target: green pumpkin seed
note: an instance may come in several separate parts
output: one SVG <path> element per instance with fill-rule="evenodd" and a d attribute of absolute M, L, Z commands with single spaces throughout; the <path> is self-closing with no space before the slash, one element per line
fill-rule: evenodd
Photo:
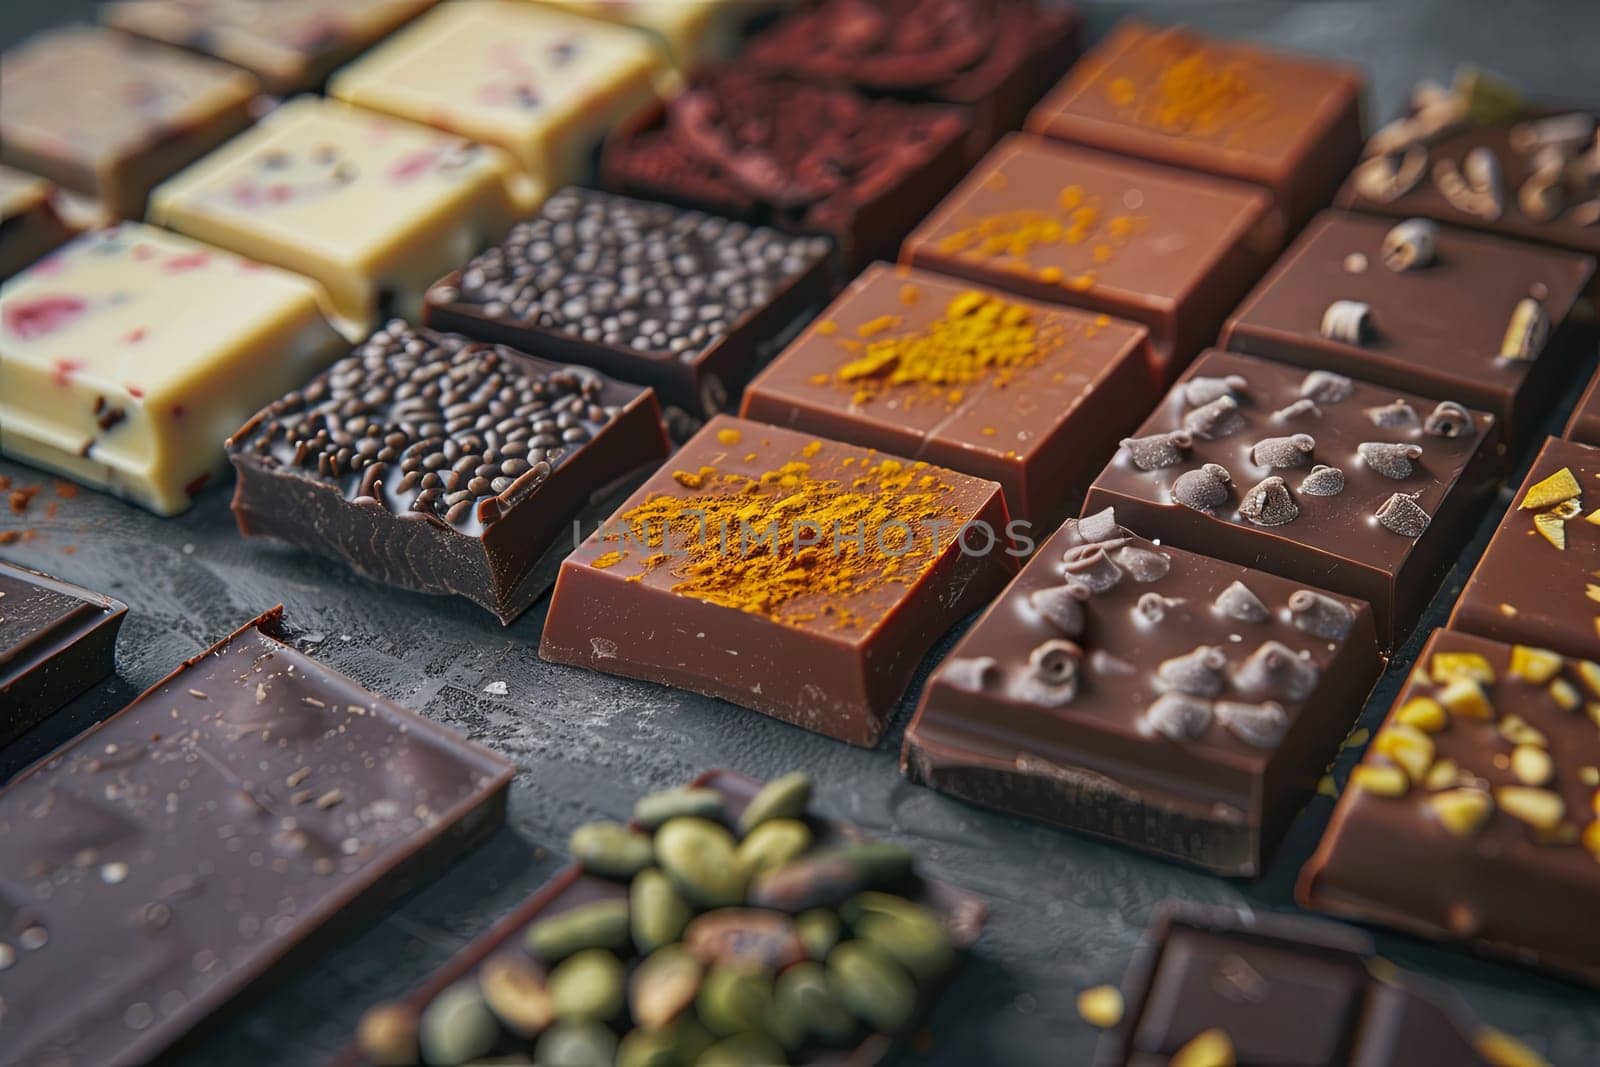
<path fill-rule="evenodd" d="M 670 820 L 658 830 L 655 840 L 655 854 L 660 867 L 689 902 L 701 908 L 712 908 L 733 906 L 743 902 L 746 880 L 737 867 L 734 837 L 723 826 L 701 818 L 685 817 Z"/>
<path fill-rule="evenodd" d="M 668 877 L 658 869 L 651 867 L 640 872 L 635 877 L 630 888 L 631 931 L 633 943 L 640 953 L 647 954 L 678 939 L 693 913 Z"/>
<path fill-rule="evenodd" d="M 569 849 L 573 857 L 586 871 L 606 877 L 629 879 L 651 863 L 653 852 L 652 842 L 648 835 L 614 822 L 597 822 L 578 827 L 570 838 Z"/>
<path fill-rule="evenodd" d="M 618 1047 L 616 1057 L 616 1067 L 675 1067 L 682 1062 L 671 1031 L 656 1031 L 641 1029 L 634 1029 L 624 1036 Z"/>
<path fill-rule="evenodd" d="M 677 817 L 697 817 L 716 821 L 724 815 L 725 799 L 717 790 L 702 788 L 681 788 L 654 793 L 641 798 L 635 805 L 633 817 L 636 822 L 652 830 Z"/>
<path fill-rule="evenodd" d="M 531 925 L 524 934 L 524 945 L 531 954 L 548 962 L 557 962 L 582 950 L 598 948 L 620 950 L 627 948 L 630 931 L 630 912 L 628 901 L 617 899 L 599 901 L 577 906 L 550 918 L 541 920 Z"/>
<path fill-rule="evenodd" d="M 874 945 L 860 940 L 841 943 L 829 955 L 826 966 L 829 987 L 844 1006 L 874 1030 L 887 1034 L 896 1034 L 909 1023 L 916 1008 L 917 994 L 914 982 L 901 966 Z"/>
<path fill-rule="evenodd" d="M 726 1038 L 709 1048 L 695 1061 L 698 1067 L 770 1067 L 787 1064 L 788 1060 L 783 1050 L 769 1037 L 762 1033 L 750 1032 Z"/>
<path fill-rule="evenodd" d="M 720 1037 L 757 1029 L 764 1025 L 771 1009 L 773 984 L 770 976 L 728 967 L 713 967 L 705 974 L 696 1002 L 696 1009 L 700 1020 L 710 1032 Z"/>
<path fill-rule="evenodd" d="M 846 1044 L 854 1038 L 859 1028 L 855 1018 L 844 1007 L 829 987 L 825 971 L 821 963 L 807 962 L 790 968 L 780 975 L 775 985 L 773 1018 L 777 1021 L 772 1029 L 791 1048 L 789 1036 L 798 1030 L 800 1043 L 809 1037 L 823 1044 L 836 1047 Z"/>
<path fill-rule="evenodd" d="M 426 1008 L 421 1018 L 419 1030 L 419 1044 L 424 1058 L 430 1064 L 442 1067 L 463 1064 L 486 1054 L 493 1048 L 499 1038 L 500 1027 L 474 982 L 469 978 L 446 988 Z"/>
<path fill-rule="evenodd" d="M 617 1040 L 610 1028 L 595 1022 L 562 1020 L 545 1032 L 536 1046 L 534 1060 L 541 1067 L 609 1067 L 616 1058 Z"/>
<path fill-rule="evenodd" d="M 763 823 L 748 834 L 737 849 L 737 863 L 747 878 L 781 867 L 802 854 L 812 845 L 812 832 L 805 823 L 794 819 L 772 819 Z"/>
<path fill-rule="evenodd" d="M 926 986 L 948 972 L 954 961 L 954 946 L 944 924 L 935 914 L 904 901 L 911 908 L 866 912 L 853 926 L 857 937 L 876 946 L 905 968 L 921 985 Z"/>
<path fill-rule="evenodd" d="M 751 887 L 749 898 L 752 905 L 793 913 L 838 905 L 864 890 L 892 888 L 909 881 L 914 867 L 914 855 L 905 847 L 885 842 L 865 842 L 809 854 L 758 877 Z"/>
<path fill-rule="evenodd" d="M 629 1006 L 634 1021 L 647 1029 L 656 1030 L 671 1022 L 693 1003 L 700 986 L 703 970 L 699 961 L 683 946 L 669 945 L 657 950 L 638 965 L 629 982 Z"/>
<path fill-rule="evenodd" d="M 387 1002 L 373 1006 L 364 1013 L 358 1026 L 356 1042 L 363 1057 L 378 1067 L 409 1067 L 416 1063 L 419 1055 L 418 1038 L 419 1019 L 414 1009 L 400 1002 Z"/>
<path fill-rule="evenodd" d="M 522 957 L 509 953 L 503 953 L 486 960 L 478 972 L 478 983 L 485 1002 L 504 1027 L 512 1033 L 525 1038 L 535 1037 L 553 1021 L 554 1013 L 553 1004 L 539 969 Z"/>
<path fill-rule="evenodd" d="M 805 958 L 805 948 L 788 917 L 776 912 L 742 908 L 723 908 L 703 914 L 690 922 L 683 935 L 684 946 L 701 964 L 735 967 L 746 970 L 775 972 Z"/>
<path fill-rule="evenodd" d="M 741 833 L 746 834 L 764 822 L 774 819 L 799 819 L 805 814 L 812 792 L 812 778 L 807 772 L 795 771 L 771 780 L 751 800 L 739 817 L 738 824 Z"/>
<path fill-rule="evenodd" d="M 556 967 L 550 974 L 547 986 L 557 1017 L 563 1020 L 605 1021 L 614 1018 L 622 1009 L 624 998 L 624 966 L 612 952 L 602 949 L 587 949 L 571 957 Z"/>
<path fill-rule="evenodd" d="M 795 921 L 797 932 L 806 948 L 807 954 L 812 960 L 822 961 L 838 942 L 842 925 L 838 915 L 829 909 L 814 909 L 799 915 Z"/>

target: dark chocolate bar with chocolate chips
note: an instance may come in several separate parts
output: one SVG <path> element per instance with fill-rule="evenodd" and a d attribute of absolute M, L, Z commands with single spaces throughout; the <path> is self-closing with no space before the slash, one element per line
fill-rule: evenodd
<path fill-rule="evenodd" d="M 550 586 L 554 567 L 541 565 L 544 556 L 568 551 L 568 524 L 588 508 L 601 509 L 630 477 L 664 459 L 669 448 L 652 391 L 614 382 L 587 368 L 558 365 L 505 348 L 414 327 L 396 319 L 319 377 L 261 411 L 228 442 L 229 455 L 240 476 L 232 508 L 245 536 L 270 536 L 345 563 L 374 580 L 421 592 L 466 596 L 509 624 Z"/>
<path fill-rule="evenodd" d="M 1402 642 L 1464 545 L 1501 469 L 1496 418 L 1443 397 L 1428 398 L 1318 370 L 1311 370 L 1214 350 L 1201 356 L 1139 429 L 1123 445 L 1089 490 L 1086 511 L 1115 507 L 1122 520 L 1145 536 L 1366 600 L 1373 606 L 1380 641 L 1386 649 Z"/>
<path fill-rule="evenodd" d="M 654 387 L 664 404 L 702 420 L 733 405 L 747 380 L 825 300 L 830 287 L 829 240 L 794 236 L 694 211 L 569 186 L 553 195 L 533 218 L 514 226 L 507 239 L 433 286 L 426 295 L 426 321 L 434 327 L 595 368 L 622 380 Z"/>
<path fill-rule="evenodd" d="M 1148 541 L 1118 522 L 1123 516 L 1109 509 L 1064 524 L 931 676 L 906 735 L 901 766 L 911 779 L 977 803 L 1041 820 L 1232 876 L 1254 876 L 1332 758 L 1382 668 L 1370 606 L 1286 579 Z"/>
<path fill-rule="evenodd" d="M 186 664 L 124 709 L 0 791 L 0 983 L 6 1062 L 126 1065 L 151 1062 L 204 1024 L 213 1024 L 234 1001 L 312 959 L 321 946 L 418 884 L 502 820 L 512 764 L 360 687 L 273 637 L 282 609 L 264 615 Z"/>
<path fill-rule="evenodd" d="M 128 607 L 117 600 L 0 560 L 0 746 L 4 746 L 112 672 L 116 639 Z"/>

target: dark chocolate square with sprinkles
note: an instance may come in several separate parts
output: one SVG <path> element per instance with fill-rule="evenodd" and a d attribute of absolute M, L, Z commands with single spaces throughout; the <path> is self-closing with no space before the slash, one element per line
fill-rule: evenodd
<path fill-rule="evenodd" d="M 655 387 L 664 402 L 703 419 L 727 407 L 753 373 L 827 297 L 831 243 L 824 237 L 791 237 L 774 230 L 675 207 L 571 187 L 552 195 L 535 217 L 515 226 L 507 239 L 435 285 L 427 295 L 427 320 L 432 326 L 594 367 L 624 380 Z"/>
<path fill-rule="evenodd" d="M 421 592 L 464 595 L 509 623 L 547 589 L 551 577 L 539 565 L 546 552 L 558 550 L 565 525 L 591 505 L 599 509 L 636 474 L 665 458 L 668 447 L 653 392 L 610 380 L 588 368 L 559 365 L 503 347 L 414 327 L 396 319 L 303 389 L 292 392 L 259 413 L 227 444 L 240 477 L 233 507 L 243 534 L 273 537 L 346 563 L 372 579 Z"/>
<path fill-rule="evenodd" d="M 128 609 L 123 603 L 49 576 L 0 561 L 0 746 L 8 743 L 112 672 L 115 638 Z"/>

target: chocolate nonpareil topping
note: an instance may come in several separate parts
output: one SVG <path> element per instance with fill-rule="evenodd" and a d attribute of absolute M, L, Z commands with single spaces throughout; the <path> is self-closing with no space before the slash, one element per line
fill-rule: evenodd
<path fill-rule="evenodd" d="M 1228 375 L 1223 377 L 1210 377 L 1198 376 L 1187 381 L 1183 386 L 1183 395 L 1186 403 L 1193 407 L 1201 407 L 1223 397 L 1230 397 L 1237 399 L 1238 395 L 1246 391 L 1248 384 L 1245 378 L 1239 375 Z"/>
<path fill-rule="evenodd" d="M 1419 425 L 1420 420 L 1414 408 L 1403 400 L 1397 399 L 1389 404 L 1367 408 L 1364 413 L 1375 427 L 1388 429 L 1413 428 Z"/>
<path fill-rule="evenodd" d="M 1144 721 L 1150 729 L 1173 740 L 1182 741 L 1198 738 L 1209 728 L 1213 714 L 1211 701 L 1177 693 L 1165 693 L 1147 708 Z"/>
<path fill-rule="evenodd" d="M 1185 461 L 1185 455 L 1193 440 L 1187 431 L 1173 431 L 1139 438 L 1126 438 L 1119 443 L 1128 453 L 1131 460 L 1138 469 L 1148 471 L 1180 465 Z"/>
<path fill-rule="evenodd" d="M 1270 701 L 1255 704 L 1219 700 L 1214 705 L 1215 718 L 1233 735 L 1248 744 L 1263 749 L 1276 748 L 1287 734 L 1290 723 L 1289 715 L 1280 704 Z"/>
<path fill-rule="evenodd" d="M 1376 513 L 1377 521 L 1387 529 L 1402 536 L 1413 538 L 1419 537 L 1428 527 L 1432 517 L 1418 504 L 1415 495 L 1403 493 L 1394 493 L 1381 505 Z"/>
<path fill-rule="evenodd" d="M 1211 440 L 1226 438 L 1240 431 L 1247 424 L 1239 409 L 1238 401 L 1231 395 L 1225 395 L 1192 410 L 1184 416 L 1184 428 L 1198 437 Z"/>
<path fill-rule="evenodd" d="M 1419 445 L 1387 442 L 1363 442 L 1358 445 L 1358 454 L 1368 468 L 1385 477 L 1396 480 L 1403 480 L 1412 474 L 1417 460 L 1421 458 L 1423 450 Z"/>
<path fill-rule="evenodd" d="M 1293 436 L 1265 438 L 1257 442 L 1252 448 L 1250 454 L 1251 462 L 1258 466 L 1278 469 L 1295 468 L 1309 466 L 1311 462 L 1310 456 L 1315 448 L 1315 439 L 1308 434 L 1300 433 Z"/>
<path fill-rule="evenodd" d="M 1340 641 L 1346 637 L 1356 618 L 1355 613 L 1345 602 L 1313 590 L 1303 589 L 1292 594 L 1288 602 L 1291 621 L 1296 628 L 1319 637 Z"/>
<path fill-rule="evenodd" d="M 1297 518 L 1300 512 L 1283 477 L 1271 476 L 1262 480 L 1245 493 L 1239 505 L 1239 513 L 1254 524 L 1267 527 L 1287 524 Z"/>
<path fill-rule="evenodd" d="M 1271 415 L 1275 420 L 1286 421 L 1295 420 L 1310 417 L 1320 417 L 1322 412 L 1315 402 L 1309 398 L 1302 397 L 1279 409 Z"/>
<path fill-rule="evenodd" d="M 1302 382 L 1299 392 L 1301 396 L 1320 404 L 1331 404 L 1340 402 L 1348 398 L 1355 391 L 1351 378 L 1333 372 L 1317 370 L 1309 373 Z"/>
<path fill-rule="evenodd" d="M 1213 697 L 1221 693 L 1227 682 L 1223 672 L 1227 665 L 1227 654 L 1218 646 L 1200 646 L 1185 655 L 1163 661 L 1156 670 L 1156 684 L 1165 691 L 1200 697 Z"/>
<path fill-rule="evenodd" d="M 1233 673 L 1232 681 L 1235 687 L 1249 694 L 1293 702 L 1305 699 L 1315 689 L 1320 671 L 1309 657 L 1296 652 L 1279 642 L 1269 640 L 1261 644 Z"/>
<path fill-rule="evenodd" d="M 1345 489 L 1345 477 L 1343 471 L 1330 465 L 1316 465 L 1306 477 L 1299 484 L 1298 491 L 1304 495 L 1327 497 L 1336 496 Z"/>
<path fill-rule="evenodd" d="M 1197 469 L 1181 474 L 1173 484 L 1171 492 L 1174 500 L 1187 507 L 1208 513 L 1213 512 L 1227 503 L 1230 496 L 1231 475 L 1223 466 L 1213 463 L 1208 463 Z"/>
<path fill-rule="evenodd" d="M 1257 623 L 1266 621 L 1270 616 L 1270 612 L 1255 593 L 1237 579 L 1224 589 L 1214 601 L 1214 606 L 1219 613 L 1236 621 Z"/>

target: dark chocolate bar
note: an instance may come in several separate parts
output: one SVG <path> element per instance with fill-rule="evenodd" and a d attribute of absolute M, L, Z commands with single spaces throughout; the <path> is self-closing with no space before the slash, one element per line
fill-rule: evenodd
<path fill-rule="evenodd" d="M 901 766 L 912 779 L 992 808 L 1036 818 L 1230 875 L 1253 876 L 1312 790 L 1382 669 L 1370 607 L 1282 578 L 1147 541 L 1121 525 L 1111 510 L 1067 521 L 935 671 L 907 730 Z"/>
<path fill-rule="evenodd" d="M 509 624 L 547 589 L 554 576 L 539 564 L 548 551 L 565 552 L 568 523 L 592 502 L 617 491 L 615 483 L 662 460 L 669 449 L 652 392 L 617 383 L 585 368 L 561 366 L 511 350 L 410 326 L 396 319 L 311 383 L 262 410 L 228 442 L 229 455 L 240 475 L 232 507 L 246 536 L 270 536 L 346 563 L 374 580 L 426 593 L 464 595 Z"/>
<path fill-rule="evenodd" d="M 1600 372 L 1596 372 L 1573 410 L 1563 432 L 1565 438 L 1591 446 L 1600 446 Z"/>
<path fill-rule="evenodd" d="M 20 1063 L 136 1064 L 152 1061 L 201 1025 L 215 1022 L 233 1001 L 309 960 L 341 931 L 406 892 L 502 820 L 512 767 L 507 761 L 367 691 L 269 635 L 281 618 L 278 608 L 187 663 L 123 710 L 0 790 L 0 1000 L 4 1005 L 5 1059 Z"/>

